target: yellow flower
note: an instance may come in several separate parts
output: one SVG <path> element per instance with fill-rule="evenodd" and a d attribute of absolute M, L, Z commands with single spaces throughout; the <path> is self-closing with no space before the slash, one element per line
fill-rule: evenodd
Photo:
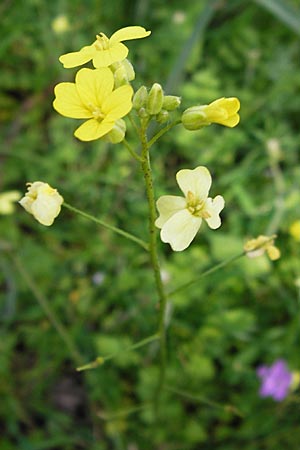
<path fill-rule="evenodd" d="M 192 170 L 184 169 L 179 171 L 176 175 L 177 182 L 185 197 L 168 195 L 160 197 L 157 202 L 157 208 L 160 214 L 155 223 L 156 226 L 161 229 L 160 237 L 162 241 L 170 244 L 173 250 L 177 251 L 181 251 L 187 248 L 193 240 L 201 225 L 202 219 L 206 220 L 208 226 L 212 229 L 217 229 L 221 224 L 221 220 L 219 214 L 224 207 L 225 202 L 222 196 L 218 195 L 213 199 L 207 196 L 212 182 L 211 175 L 206 167 L 200 166 Z"/>
<path fill-rule="evenodd" d="M 0 194 L 0 214 L 5 215 L 12 214 L 14 211 L 15 206 L 14 203 L 18 200 L 20 199 L 21 193 L 17 191 L 9 191 Z"/>
<path fill-rule="evenodd" d="M 26 211 L 34 216 L 37 221 L 44 225 L 48 226 L 52 225 L 53 222 L 60 212 L 62 204 L 64 200 L 62 196 L 54 189 L 46 183 L 37 181 L 33 183 L 27 183 L 28 191 L 25 195 L 19 202 L 22 205 Z"/>
<path fill-rule="evenodd" d="M 68 19 L 66 15 L 59 15 L 52 21 L 51 26 L 53 30 L 57 35 L 62 34 L 69 30 L 70 28 L 70 24 Z"/>
<path fill-rule="evenodd" d="M 75 83 L 65 82 L 58 84 L 55 88 L 55 92 L 56 98 L 53 103 L 54 109 L 62 115 L 67 117 L 81 119 L 88 119 L 75 131 L 74 135 L 79 139 L 83 141 L 89 141 L 97 139 L 103 136 L 113 129 L 116 121 L 126 115 L 132 109 L 132 100 L 133 91 L 130 85 L 122 86 L 114 90 L 114 77 L 112 72 L 109 68 L 91 69 L 84 68 L 78 71 L 75 79 Z"/>
<path fill-rule="evenodd" d="M 182 119 L 182 123 L 185 128 L 189 130 L 197 130 L 212 123 L 217 123 L 229 127 L 235 127 L 239 123 L 240 117 L 237 113 L 240 108 L 240 103 L 238 99 L 234 97 L 228 98 L 222 98 L 218 99 L 208 105 L 196 106 L 189 108 L 183 112 Z"/>
<path fill-rule="evenodd" d="M 144 38 L 150 35 L 151 31 L 146 31 L 143 27 L 137 26 L 131 26 L 120 29 L 109 38 L 103 33 L 96 36 L 96 40 L 91 45 L 83 47 L 80 51 L 68 53 L 60 56 L 59 61 L 63 64 L 65 68 L 73 68 L 84 64 L 92 60 L 95 68 L 106 67 L 116 62 L 124 60 L 128 54 L 128 48 L 121 41 Z"/>
<path fill-rule="evenodd" d="M 300 242 L 300 220 L 297 220 L 290 225 L 289 230 L 290 235 L 298 242 Z"/>
<path fill-rule="evenodd" d="M 275 260 L 279 259 L 281 255 L 280 251 L 274 244 L 275 235 L 269 236 L 260 235 L 257 238 L 247 241 L 244 246 L 244 250 L 247 254 L 248 257 L 253 258 L 258 257 L 262 255 L 266 252 L 271 260 Z"/>

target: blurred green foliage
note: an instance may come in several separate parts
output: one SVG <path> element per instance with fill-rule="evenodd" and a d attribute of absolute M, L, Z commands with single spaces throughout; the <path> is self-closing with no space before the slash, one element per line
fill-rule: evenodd
<path fill-rule="evenodd" d="M 156 343 L 126 353 L 122 350 L 156 331 L 157 301 L 146 254 L 132 243 L 64 210 L 51 228 L 45 228 L 18 207 L 14 215 L 0 216 L 1 339 L 0 344 L 0 450 L 159 449 L 171 450 L 216 449 L 274 450 L 299 448 L 299 390 L 282 403 L 257 397 L 259 385 L 255 372 L 256 366 L 284 357 L 292 370 L 300 370 L 299 245 L 289 234 L 289 226 L 300 218 L 299 159 L 300 71 L 299 50 L 300 9 L 298 1 L 179 1 L 66 0 L 13 2 L 8 0 L 1 2 L 0 77 L 0 110 L 2 143 L 0 153 L 0 192 L 17 189 L 24 193 L 26 181 L 42 180 L 59 189 L 66 201 L 147 240 L 147 214 L 140 170 L 122 145 L 113 146 L 103 142 L 81 143 L 73 137 L 74 121 L 59 116 L 52 108 L 54 84 L 73 79 L 74 70 L 65 71 L 57 60 L 60 55 L 91 43 L 96 33 L 102 30 L 109 35 L 122 26 L 138 24 L 152 30 L 150 38 L 129 43 L 130 55 L 136 71 L 135 88 L 157 82 L 170 87 L 168 94 L 182 95 L 183 107 L 207 103 L 221 96 L 238 96 L 241 101 L 241 123 L 235 130 L 214 126 L 192 133 L 177 126 L 151 150 L 157 195 L 178 192 L 174 175 L 178 169 L 207 165 L 214 179 L 212 196 L 221 193 L 226 200 L 222 229 L 213 232 L 203 227 L 194 243 L 184 253 L 172 253 L 167 245 L 160 244 L 166 288 L 171 291 L 219 261 L 239 253 L 248 237 L 276 233 L 283 258 L 273 264 L 264 257 L 253 260 L 244 258 L 170 298 L 167 385 L 179 391 L 165 390 L 161 404 L 161 422 L 157 423 L 150 408 L 134 408 L 151 400 L 158 376 Z M 85 364 L 98 356 L 119 352 L 117 357 L 92 371 L 75 373 L 78 363 L 46 316 L 40 301 L 44 296 L 69 333 Z M 58 31 L 54 21 L 63 16 L 67 21 L 65 30 Z M 131 414 L 116 414 L 132 409 Z"/>

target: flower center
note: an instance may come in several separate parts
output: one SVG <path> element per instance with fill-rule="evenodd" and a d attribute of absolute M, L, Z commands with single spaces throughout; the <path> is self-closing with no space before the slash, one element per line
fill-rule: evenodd
<path fill-rule="evenodd" d="M 105 116 L 101 110 L 100 107 L 94 105 L 90 103 L 88 106 L 88 107 L 92 113 L 93 117 L 98 120 L 103 120 Z"/>
<path fill-rule="evenodd" d="M 205 210 L 205 200 L 201 200 L 194 195 L 191 191 L 188 191 L 186 199 L 187 201 L 187 208 L 188 210 L 192 215 L 206 219 L 210 218 L 211 216 L 207 210 Z"/>
<path fill-rule="evenodd" d="M 96 35 L 96 38 L 97 40 L 94 45 L 95 45 L 96 49 L 100 51 L 107 50 L 109 47 L 109 40 L 105 34 L 104 33 L 100 33 L 100 35 Z"/>

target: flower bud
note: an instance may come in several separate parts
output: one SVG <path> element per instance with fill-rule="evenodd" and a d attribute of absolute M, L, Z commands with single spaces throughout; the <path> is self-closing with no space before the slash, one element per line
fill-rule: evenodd
<path fill-rule="evenodd" d="M 143 107 L 139 109 L 138 113 L 139 117 L 143 119 L 147 119 L 149 118 L 149 114 L 146 109 L 146 108 Z"/>
<path fill-rule="evenodd" d="M 200 129 L 204 126 L 210 125 L 212 123 L 217 123 L 231 128 L 236 126 L 239 122 L 240 118 L 238 112 L 240 107 L 240 103 L 238 99 L 234 97 L 230 98 L 221 98 L 216 100 L 208 105 L 194 106 L 184 111 L 182 117 L 182 123 L 185 128 L 189 130 L 195 130 Z"/>
<path fill-rule="evenodd" d="M 158 114 L 161 110 L 163 105 L 163 101 L 164 97 L 162 88 L 160 84 L 156 83 L 154 83 L 150 90 L 148 97 L 147 106 L 147 110 L 150 115 L 154 115 Z"/>
<path fill-rule="evenodd" d="M 145 86 L 141 86 L 136 92 L 133 97 L 133 108 L 137 110 L 138 110 L 146 105 L 148 97 L 148 94 L 147 89 Z"/>
<path fill-rule="evenodd" d="M 107 134 L 107 136 L 110 142 L 114 144 L 122 142 L 125 136 L 126 130 L 126 123 L 121 119 L 120 119 L 115 122 L 114 126 L 111 131 Z"/>
<path fill-rule="evenodd" d="M 127 84 L 135 78 L 135 74 L 134 69 L 132 65 L 128 59 L 126 59 L 120 62 L 117 62 L 111 65 L 110 68 L 114 74 L 115 86 L 115 88 L 119 87 L 123 85 Z"/>
<path fill-rule="evenodd" d="M 169 95 L 165 96 L 164 95 L 163 104 L 163 108 L 168 111 L 172 111 L 176 109 L 180 106 L 181 102 L 181 98 L 177 96 Z"/>
<path fill-rule="evenodd" d="M 166 110 L 162 109 L 156 116 L 156 121 L 161 124 L 165 123 L 169 118 L 169 112 Z"/>
<path fill-rule="evenodd" d="M 181 120 L 184 127 L 188 130 L 196 130 L 200 129 L 204 126 L 209 124 L 206 119 L 206 115 L 201 106 L 195 106 L 189 108 L 183 112 Z"/>

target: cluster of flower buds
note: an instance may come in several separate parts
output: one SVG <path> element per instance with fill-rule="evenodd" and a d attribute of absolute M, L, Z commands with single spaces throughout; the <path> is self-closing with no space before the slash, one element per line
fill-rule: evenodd
<path fill-rule="evenodd" d="M 181 98 L 177 96 L 169 95 L 164 95 L 164 93 L 161 85 L 155 82 L 148 93 L 146 86 L 141 86 L 135 94 L 133 98 L 133 108 L 137 111 L 139 116 L 143 119 L 148 119 L 153 118 L 159 123 L 165 123 L 169 118 L 169 113 L 175 110 L 179 107 L 181 102 Z"/>

